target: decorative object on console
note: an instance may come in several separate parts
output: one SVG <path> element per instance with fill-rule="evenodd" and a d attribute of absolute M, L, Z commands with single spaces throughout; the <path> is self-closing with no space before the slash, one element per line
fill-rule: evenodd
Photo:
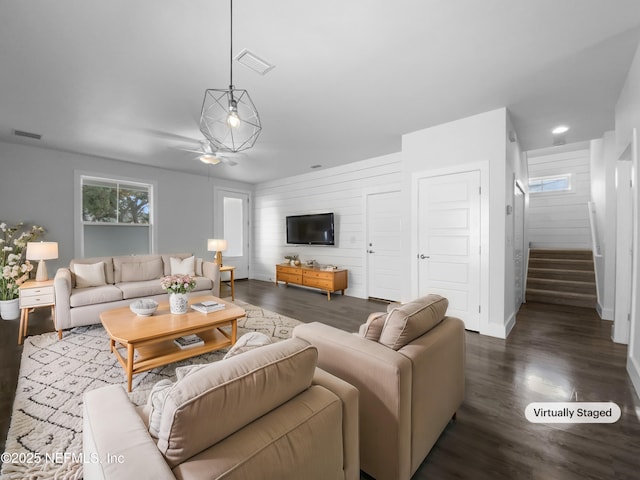
<path fill-rule="evenodd" d="M 39 261 L 35 280 L 39 282 L 48 280 L 48 273 L 46 267 L 45 260 L 58 259 L 58 242 L 42 242 L 27 242 L 26 257 L 29 260 L 35 260 Z"/>
<path fill-rule="evenodd" d="M 226 250 L 228 245 L 226 240 L 222 239 L 208 239 L 208 248 L 207 246 L 208 251 L 216 251 L 215 258 L 215 263 L 222 267 L 222 251 Z"/>
<path fill-rule="evenodd" d="M 28 243 L 40 237 L 44 231 L 42 227 L 35 225 L 23 232 L 24 223 L 19 223 L 11 227 L 2 221 L 0 228 L 2 235 L 0 239 L 0 314 L 4 320 L 14 320 L 20 317 L 19 302 L 19 288 L 29 277 L 29 272 L 33 269 L 33 265 L 24 256 Z"/>
<path fill-rule="evenodd" d="M 170 310 L 172 314 L 185 314 L 188 310 L 188 298 L 187 293 L 192 291 L 196 285 L 195 279 L 189 275 L 183 275 L 179 274 L 166 276 L 161 279 L 161 287 L 169 293 Z"/>
<path fill-rule="evenodd" d="M 288 260 L 291 266 L 297 266 L 301 265 L 301 263 L 297 254 L 293 254 L 295 255 L 287 255 L 283 257 L 287 260 Z"/>
<path fill-rule="evenodd" d="M 246 90 L 236 89 L 233 84 L 233 0 L 230 1 L 230 80 L 228 89 L 207 89 L 202 105 L 200 123 L 200 131 L 217 150 L 229 152 L 239 152 L 253 147 L 261 131 L 261 122 L 256 108 Z"/>

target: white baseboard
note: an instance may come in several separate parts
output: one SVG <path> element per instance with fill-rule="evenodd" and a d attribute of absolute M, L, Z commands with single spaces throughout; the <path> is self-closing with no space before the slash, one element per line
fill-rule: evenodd
<path fill-rule="evenodd" d="M 614 319 L 614 312 L 612 308 L 605 308 L 598 302 L 596 306 L 596 310 L 598 314 L 602 320 L 606 320 L 613 321 Z"/>
<path fill-rule="evenodd" d="M 630 377 L 636 392 L 636 396 L 640 398 L 640 366 L 637 361 L 635 361 L 632 357 L 628 357 L 627 362 L 627 371 Z"/>

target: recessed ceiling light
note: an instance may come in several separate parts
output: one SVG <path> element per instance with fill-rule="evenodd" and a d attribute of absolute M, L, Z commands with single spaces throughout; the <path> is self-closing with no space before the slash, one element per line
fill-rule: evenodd
<path fill-rule="evenodd" d="M 564 125 L 559 125 L 552 130 L 552 134 L 557 135 L 565 133 L 569 130 L 569 127 Z"/>

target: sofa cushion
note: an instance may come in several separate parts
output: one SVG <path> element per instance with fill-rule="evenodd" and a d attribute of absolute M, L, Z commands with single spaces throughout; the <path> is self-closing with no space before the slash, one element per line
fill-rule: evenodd
<path fill-rule="evenodd" d="M 163 275 L 163 266 L 161 258 L 144 261 L 123 263 L 121 267 L 121 282 L 131 282 L 153 280 L 159 280 Z"/>
<path fill-rule="evenodd" d="M 182 259 L 175 257 L 171 257 L 170 259 L 171 275 L 179 275 L 177 274 L 195 276 L 195 258 L 196 257 L 193 256 Z"/>
<path fill-rule="evenodd" d="M 298 339 L 290 339 L 259 348 L 221 362 L 216 362 L 186 376 L 172 387 L 165 399 L 158 434 L 158 447 L 172 468 L 189 458 L 216 443 L 307 389 L 311 385 L 317 361 L 317 349 L 305 341 Z"/>
<path fill-rule="evenodd" d="M 103 261 L 92 264 L 74 264 L 76 288 L 84 288 L 106 285 L 105 268 L 104 270 L 105 265 Z"/>
<path fill-rule="evenodd" d="M 113 257 L 114 279 L 114 283 L 119 283 L 124 281 L 133 281 L 148 280 L 154 278 L 160 279 L 163 275 L 163 270 L 162 257 L 159 255 L 130 255 L 128 256 L 119 256 Z M 126 268 L 125 280 L 123 277 L 123 266 L 126 264 L 133 264 Z M 147 264 L 148 261 L 152 263 Z"/>
<path fill-rule="evenodd" d="M 196 276 L 194 279 L 196 284 L 193 290 L 193 291 L 198 292 L 196 291 L 211 290 L 213 287 L 213 283 L 209 278 Z"/>
<path fill-rule="evenodd" d="M 115 286 L 122 291 L 122 297 L 125 299 L 131 299 L 140 297 L 144 297 L 163 294 L 167 292 L 162 287 L 159 279 L 154 279 L 152 280 L 129 282 L 125 282 L 117 283 Z"/>
<path fill-rule="evenodd" d="M 367 339 L 373 341 L 378 342 L 385 322 L 387 317 L 387 314 L 380 312 L 375 312 L 370 314 L 368 318 L 366 323 L 360 326 L 359 332 L 359 336 Z"/>
<path fill-rule="evenodd" d="M 379 343 L 395 350 L 398 350 L 416 338 L 430 330 L 443 320 L 448 306 L 448 300 L 438 295 L 431 294 L 413 301 L 401 305 L 394 308 L 388 313 L 387 318 L 380 336 Z"/>
<path fill-rule="evenodd" d="M 70 265 L 70 270 L 72 273 L 72 286 L 76 286 L 75 271 L 75 265 L 80 264 L 95 264 L 100 262 L 104 262 L 105 278 L 107 284 L 114 284 L 114 266 L 112 257 L 90 257 L 92 258 L 75 259 L 71 260 Z"/>
<path fill-rule="evenodd" d="M 76 307 L 118 301 L 123 299 L 122 291 L 114 285 L 105 285 L 103 286 L 77 289 L 76 288 L 72 289 L 70 297 L 70 307 Z"/>

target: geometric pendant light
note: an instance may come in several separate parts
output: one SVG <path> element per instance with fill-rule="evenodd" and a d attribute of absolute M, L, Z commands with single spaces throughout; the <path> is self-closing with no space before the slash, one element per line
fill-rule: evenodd
<path fill-rule="evenodd" d="M 247 91 L 242 89 L 235 89 L 233 82 L 233 0 L 230 0 L 230 17 L 231 21 L 230 34 L 230 81 L 228 89 L 206 89 L 201 111 L 200 126 L 201 132 L 218 151 L 233 152 L 239 152 L 253 147 L 262 129 L 259 115 Z"/>

